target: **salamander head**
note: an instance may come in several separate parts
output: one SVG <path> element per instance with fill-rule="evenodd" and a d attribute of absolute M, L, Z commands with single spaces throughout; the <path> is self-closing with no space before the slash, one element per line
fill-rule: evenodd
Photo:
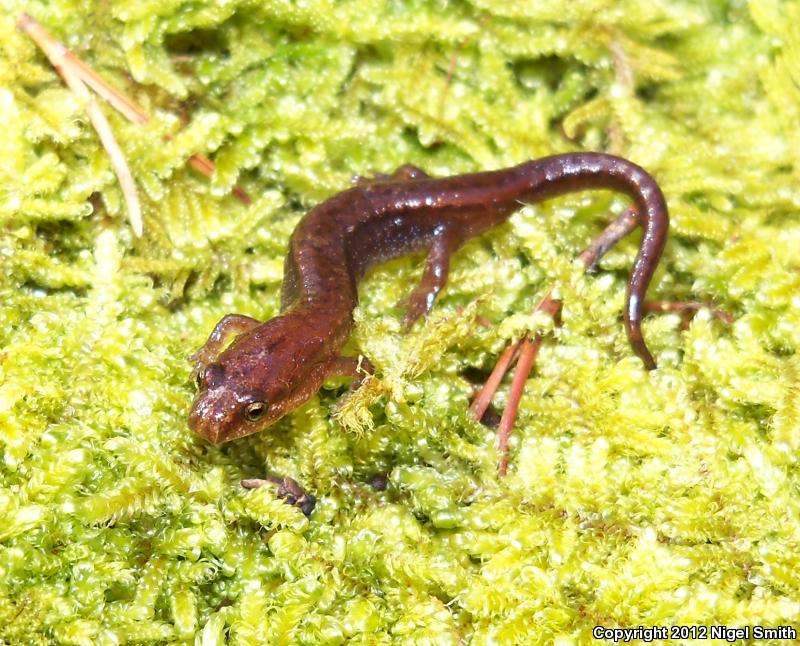
<path fill-rule="evenodd" d="M 279 316 L 240 336 L 211 363 L 199 370 L 197 374 L 198 391 L 192 406 L 188 422 L 191 429 L 208 441 L 217 444 L 256 433 L 268 427 L 309 398 L 316 391 L 302 388 L 307 379 L 308 366 L 313 365 L 316 348 L 298 338 L 298 322 L 290 316 Z"/>

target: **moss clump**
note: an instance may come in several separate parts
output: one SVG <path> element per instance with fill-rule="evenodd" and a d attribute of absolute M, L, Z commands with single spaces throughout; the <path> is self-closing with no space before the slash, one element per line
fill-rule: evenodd
<path fill-rule="evenodd" d="M 307 1 L 27 3 L 10 1 L 0 13 L 0 254 L 0 643 L 116 644 L 125 642 L 274 643 L 584 643 L 595 626 L 789 624 L 800 615 L 800 576 L 795 565 L 800 522 L 799 274 L 800 122 L 798 3 L 759 0 L 743 3 L 473 0 L 462 2 Z M 366 390 L 332 415 L 344 388 L 337 382 L 270 432 L 216 449 L 187 431 L 186 414 L 192 391 L 188 358 L 223 314 L 234 311 L 265 318 L 276 313 L 285 241 L 304 209 L 348 185 L 351 177 L 412 162 L 440 175 L 498 166 L 575 148 L 611 150 L 640 162 L 660 180 L 673 214 L 673 235 L 650 295 L 659 299 L 705 299 L 736 314 L 731 327 L 702 312 L 684 331 L 677 316 L 651 316 L 645 329 L 661 368 L 647 375 L 627 347 L 619 317 L 635 241 L 625 241 L 591 278 L 571 258 L 625 203 L 610 194 L 577 195 L 522 210 L 509 224 L 471 243 L 457 256 L 450 285 L 428 321 L 404 338 L 397 303 L 420 275 L 420 258 L 405 258 L 374 271 L 364 285 L 353 347 L 372 358 L 380 373 Z M 107 111 L 139 185 L 145 210 L 145 239 L 132 239 L 110 163 L 77 103 L 32 43 L 14 29 L 15 16 L 25 8 L 156 118 L 143 129 Z M 544 345 L 522 401 L 509 478 L 497 479 L 492 434 L 465 415 L 471 385 L 460 375 L 468 367 L 487 369 L 507 339 L 541 320 L 527 315 L 550 287 L 564 299 L 564 325 Z M 268 470 L 295 477 L 320 498 L 310 521 L 265 490 L 245 493 L 236 482 Z M 193 152 L 212 156 L 219 170 L 210 183 L 184 165 Z M 237 182 L 255 198 L 247 207 L 228 194 Z M 389 490 L 376 493 L 366 481 L 390 472 Z M 479 314 L 497 324 L 487 329 L 474 322 Z"/>

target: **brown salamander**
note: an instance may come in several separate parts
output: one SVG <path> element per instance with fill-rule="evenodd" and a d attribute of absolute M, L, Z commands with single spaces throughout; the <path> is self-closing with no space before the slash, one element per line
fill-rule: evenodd
<path fill-rule="evenodd" d="M 189 426 L 209 442 L 220 443 L 261 431 L 309 399 L 328 376 L 345 374 L 357 377 L 357 359 L 339 356 L 353 325 L 352 312 L 357 303 L 357 283 L 371 265 L 421 249 L 429 249 L 422 281 L 409 297 L 405 323 L 409 324 L 428 311 L 447 279 L 450 256 L 467 240 L 503 222 L 524 203 L 531 203 L 569 192 L 587 189 L 612 189 L 628 194 L 635 202 L 644 232 L 629 280 L 624 320 L 629 342 L 648 370 L 657 366 L 641 335 L 642 301 L 667 239 L 668 210 L 660 188 L 647 172 L 630 161 L 603 153 L 569 153 L 542 158 L 505 169 L 443 178 L 431 178 L 414 166 L 403 166 L 393 175 L 362 183 L 329 198 L 303 217 L 293 232 L 285 265 L 281 314 L 265 322 L 233 313 L 219 321 L 205 345 L 195 355 L 199 390 L 189 416 Z"/>

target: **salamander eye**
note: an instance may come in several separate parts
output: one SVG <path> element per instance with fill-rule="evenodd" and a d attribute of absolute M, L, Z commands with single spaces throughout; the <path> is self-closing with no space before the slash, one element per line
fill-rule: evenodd
<path fill-rule="evenodd" d="M 198 369 L 195 375 L 196 384 L 198 388 L 202 388 L 204 383 L 206 370 L 204 369 Z"/>
<path fill-rule="evenodd" d="M 260 420 L 267 411 L 267 404 L 264 402 L 254 402 L 245 407 L 245 416 L 248 421 L 253 422 Z"/>

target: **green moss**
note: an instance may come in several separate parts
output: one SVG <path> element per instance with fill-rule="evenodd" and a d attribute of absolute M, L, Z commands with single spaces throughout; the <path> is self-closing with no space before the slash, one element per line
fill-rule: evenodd
<path fill-rule="evenodd" d="M 800 576 L 795 565 L 800 521 L 799 217 L 800 2 L 475 1 L 386 1 L 59 2 L 6 3 L 0 15 L 0 272 L 0 642 L 13 644 L 222 643 L 585 643 L 595 625 L 787 624 L 800 617 Z M 702 311 L 685 330 L 676 315 L 651 315 L 644 324 L 660 370 L 647 374 L 629 349 L 619 320 L 635 239 L 609 253 L 597 275 L 586 276 L 572 258 L 625 203 L 609 193 L 575 195 L 521 210 L 508 224 L 468 244 L 456 259 L 448 288 L 425 324 L 403 336 L 398 303 L 420 276 L 419 256 L 378 267 L 363 284 L 352 347 L 373 359 L 379 373 L 348 401 L 338 380 L 269 432 L 215 449 L 185 428 L 192 391 L 188 358 L 223 314 L 234 311 L 265 318 L 277 312 L 285 242 L 304 210 L 363 175 L 412 162 L 440 175 L 492 167 L 577 148 L 611 150 L 643 164 L 660 180 L 673 214 L 673 231 L 650 297 L 710 301 L 737 317 L 729 327 Z M 115 175 L 78 102 L 13 21 L 25 8 L 155 118 L 144 128 L 106 110 L 139 185 L 145 216 L 145 239 L 132 239 Z M 511 474 L 498 479 L 493 434 L 465 415 L 471 388 L 462 371 L 489 368 L 507 340 L 527 328 L 550 331 L 528 383 L 512 443 Z M 268 471 L 295 477 L 320 499 L 310 520 L 265 489 L 246 493 L 237 481 Z M 529 313 L 551 287 L 564 301 L 563 328 Z M 219 171 L 210 182 L 186 167 L 186 158 L 197 151 L 214 158 Z M 237 182 L 255 199 L 247 207 L 228 193 Z M 390 472 L 389 490 L 377 493 L 366 482 Z"/>

